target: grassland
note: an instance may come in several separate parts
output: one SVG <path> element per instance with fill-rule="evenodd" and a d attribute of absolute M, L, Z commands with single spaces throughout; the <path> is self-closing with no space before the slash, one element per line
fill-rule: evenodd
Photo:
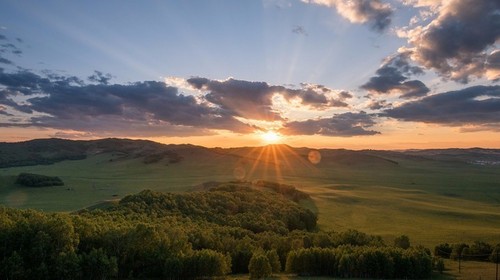
<path fill-rule="evenodd" d="M 0 169 L 0 203 L 12 207 L 41 209 L 48 211 L 72 211 L 93 205 L 100 202 L 119 199 L 125 195 L 145 189 L 176 192 L 194 190 L 196 186 L 208 181 L 247 180 L 266 179 L 294 185 L 312 196 L 312 200 L 302 203 L 319 214 L 319 227 L 328 230 L 343 230 L 351 228 L 382 236 L 390 243 L 395 236 L 403 234 L 409 235 L 413 244 L 421 244 L 430 247 L 442 242 L 468 242 L 479 240 L 495 243 L 500 242 L 500 165 L 483 166 L 471 164 L 463 160 L 447 160 L 397 153 L 369 151 L 357 152 L 341 150 L 320 150 L 321 162 L 314 164 L 308 160 L 309 149 L 294 149 L 287 146 L 269 146 L 264 148 L 207 149 L 195 147 L 183 147 L 174 151 L 184 158 L 178 163 L 159 161 L 146 165 L 141 157 L 124 157 L 120 153 L 107 152 L 91 154 L 82 160 L 67 160 L 48 165 L 13 167 Z M 14 185 L 15 177 L 22 172 L 58 176 L 65 182 L 65 186 L 33 189 Z"/>

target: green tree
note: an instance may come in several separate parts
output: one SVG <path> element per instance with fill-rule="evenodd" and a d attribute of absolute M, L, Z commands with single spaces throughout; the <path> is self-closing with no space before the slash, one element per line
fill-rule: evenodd
<path fill-rule="evenodd" d="M 410 240 L 408 236 L 406 235 L 402 235 L 397 237 L 394 239 L 394 246 L 397 247 L 407 250 L 410 246 Z"/>
<path fill-rule="evenodd" d="M 469 247 L 467 244 L 463 243 L 452 244 L 452 251 L 450 255 L 450 259 L 456 260 L 460 257 L 462 257 L 463 251 L 464 249 Z"/>
<path fill-rule="evenodd" d="M 54 274 L 54 278 L 59 279 L 65 279 L 69 280 L 76 279 L 81 279 L 82 275 L 80 263 L 80 259 L 76 253 L 71 252 L 69 253 L 62 253 L 56 257 L 55 261 Z"/>
<path fill-rule="evenodd" d="M 442 258 L 438 257 L 435 261 L 435 267 L 438 272 L 442 274 L 445 269 L 445 267 L 444 262 Z"/>
<path fill-rule="evenodd" d="M 272 273 L 279 273 L 281 270 L 281 264 L 276 250 L 269 250 L 271 251 L 266 251 L 266 253 L 265 254 L 268 260 L 271 267 Z"/>
<path fill-rule="evenodd" d="M 83 273 L 84 278 L 89 279 L 96 280 L 107 279 L 116 276 L 118 270 L 117 263 L 117 259 L 114 257 L 108 257 L 103 249 L 92 249 L 88 254 L 84 253 L 81 257 L 81 265 Z"/>
<path fill-rule="evenodd" d="M 22 257 L 15 251 L 12 254 L 1 263 L 0 264 L 0 270 L 2 278 L 15 280 L 16 279 L 27 279 L 27 274 L 26 276 Z"/>
<path fill-rule="evenodd" d="M 272 268 L 267 257 L 263 254 L 259 252 L 255 252 L 250 260 L 248 268 L 249 270 L 251 280 L 252 279 L 258 279 L 270 276 L 272 272 Z"/>

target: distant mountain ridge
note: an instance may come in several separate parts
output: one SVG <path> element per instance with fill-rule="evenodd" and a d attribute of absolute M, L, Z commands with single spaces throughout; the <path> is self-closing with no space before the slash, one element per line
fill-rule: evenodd
<path fill-rule="evenodd" d="M 68 140 L 55 138 L 37 139 L 28 141 L 11 143 L 0 143 L 0 168 L 19 166 L 42 165 L 51 164 L 66 160 L 81 160 L 93 155 L 105 153 L 112 153 L 119 159 L 127 159 L 140 158 L 144 164 L 163 162 L 170 164 L 178 163 L 186 157 L 221 155 L 278 164 L 277 158 L 261 158 L 264 151 L 272 150 L 281 161 L 292 161 L 297 159 L 306 160 L 310 151 L 314 150 L 319 152 L 323 162 L 334 161 L 338 164 L 347 165 L 365 165 L 369 164 L 396 165 L 403 159 L 457 162 L 481 165 L 495 165 L 500 164 L 500 149 L 469 148 L 465 149 L 452 148 L 448 149 L 431 149 L 398 151 L 382 150 L 361 150 L 357 151 L 344 149 L 312 149 L 304 147 L 296 148 L 283 144 L 277 144 L 259 147 L 219 148 L 209 148 L 188 144 L 163 144 L 147 140 L 138 140 L 110 138 L 95 140 Z"/>

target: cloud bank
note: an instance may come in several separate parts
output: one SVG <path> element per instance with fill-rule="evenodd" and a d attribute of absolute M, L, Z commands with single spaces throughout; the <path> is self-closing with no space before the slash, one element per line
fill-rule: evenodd
<path fill-rule="evenodd" d="M 408 102 L 394 108 L 385 110 L 383 115 L 403 121 L 411 121 L 438 124 L 450 126 L 473 126 L 487 130 L 492 130 L 499 131 L 500 123 L 500 86 L 474 86 L 460 90 L 441 93 L 426 97 L 420 100 Z"/>
<path fill-rule="evenodd" d="M 280 132 L 286 135 L 319 135 L 345 137 L 380 134 L 380 132 L 366 129 L 373 126 L 376 124 L 376 123 L 371 115 L 370 115 L 362 111 L 358 113 L 349 112 L 341 114 L 337 114 L 329 118 L 325 118 L 302 121 L 295 121 L 286 123 Z"/>
<path fill-rule="evenodd" d="M 58 75 L 48 71 L 40 75 L 28 70 L 8 72 L 0 68 L 0 126 L 10 126 L 25 127 L 29 126 L 76 131 L 98 135 L 151 136 L 180 136 L 213 134 L 215 130 L 225 130 L 242 134 L 252 133 L 260 128 L 248 124 L 245 120 L 290 122 L 274 109 L 273 97 L 279 95 L 286 101 L 316 110 L 348 107 L 346 101 L 353 97 L 349 92 L 333 90 L 322 85 L 310 84 L 301 84 L 299 88 L 270 85 L 264 82 L 256 82 L 232 79 L 220 81 L 199 77 L 187 79 L 185 83 L 198 91 L 200 95 L 184 94 L 178 88 L 159 81 L 145 81 L 126 84 L 111 84 L 112 75 L 97 71 L 85 80 L 72 76 Z M 349 135 L 349 130 L 341 132 L 342 137 Z M 335 135 L 324 130 L 323 135 Z M 360 135 L 355 130 L 352 135 Z"/>
<path fill-rule="evenodd" d="M 401 48 L 410 53 L 411 59 L 428 69 L 434 70 L 442 76 L 463 83 L 468 83 L 470 78 L 485 76 L 490 79 L 499 80 L 498 69 L 492 61 L 498 61 L 495 43 L 500 39 L 500 2 L 495 0 L 451 0 L 449 1 L 406 1 L 407 4 L 422 7 L 429 7 L 432 14 L 438 14 L 432 21 L 425 26 L 416 26 L 399 33 L 400 35 L 407 38 L 409 46 Z"/>

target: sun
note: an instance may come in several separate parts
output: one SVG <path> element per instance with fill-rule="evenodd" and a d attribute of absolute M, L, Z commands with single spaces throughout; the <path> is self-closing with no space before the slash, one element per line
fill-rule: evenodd
<path fill-rule="evenodd" d="M 283 137 L 278 133 L 274 131 L 266 131 L 268 132 L 263 132 L 261 135 L 262 140 L 266 143 L 271 144 L 277 143 L 281 142 L 281 141 Z"/>

